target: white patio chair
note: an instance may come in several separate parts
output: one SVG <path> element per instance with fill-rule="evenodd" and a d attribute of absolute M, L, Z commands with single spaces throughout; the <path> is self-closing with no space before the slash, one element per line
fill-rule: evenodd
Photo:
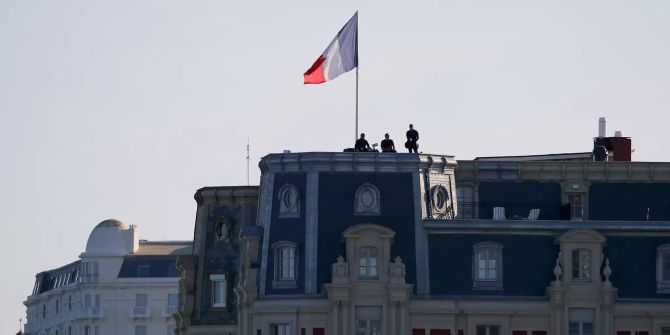
<path fill-rule="evenodd" d="M 505 213 L 505 208 L 503 207 L 494 207 L 493 210 L 493 220 L 506 220 Z"/>
<path fill-rule="evenodd" d="M 540 212 L 540 209 L 531 209 L 527 218 L 527 220 L 537 220 L 539 216 Z"/>

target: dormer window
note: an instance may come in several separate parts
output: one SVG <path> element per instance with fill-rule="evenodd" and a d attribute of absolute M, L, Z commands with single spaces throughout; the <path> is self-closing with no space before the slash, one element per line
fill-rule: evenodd
<path fill-rule="evenodd" d="M 296 280 L 297 276 L 296 272 L 297 266 L 297 257 L 296 244 L 288 241 L 281 241 L 276 243 L 273 245 L 274 255 L 274 276 L 273 287 L 278 288 L 295 288 L 297 282 Z"/>
<path fill-rule="evenodd" d="M 150 275 L 150 265 L 139 265 L 137 268 L 137 277 L 142 278 L 149 277 Z"/>
<path fill-rule="evenodd" d="M 590 250 L 586 249 L 576 249 L 572 251 L 572 277 L 573 281 L 591 282 L 591 269 L 592 267 L 591 254 Z"/>
<path fill-rule="evenodd" d="M 503 263 L 502 252 L 503 246 L 497 243 L 491 242 L 484 242 L 473 245 L 473 288 L 481 290 L 500 290 L 503 288 L 502 267 Z"/>
<path fill-rule="evenodd" d="M 379 279 L 378 268 L 378 249 L 375 247 L 360 247 L 359 250 L 359 279 Z"/>

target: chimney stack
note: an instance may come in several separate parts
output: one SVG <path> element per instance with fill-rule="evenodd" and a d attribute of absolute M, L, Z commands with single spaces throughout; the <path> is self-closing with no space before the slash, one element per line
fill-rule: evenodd
<path fill-rule="evenodd" d="M 614 137 L 608 137 L 606 134 L 606 117 L 599 117 L 599 128 L 598 137 L 594 138 L 594 160 L 601 161 L 631 161 L 631 137 L 624 137 L 620 130 L 615 131 Z"/>

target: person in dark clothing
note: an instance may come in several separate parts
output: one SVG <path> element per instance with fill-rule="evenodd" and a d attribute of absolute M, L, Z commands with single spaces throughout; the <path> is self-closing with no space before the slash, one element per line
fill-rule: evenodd
<path fill-rule="evenodd" d="M 411 152 L 418 153 L 418 143 L 419 135 L 417 131 L 413 128 L 413 124 L 410 124 L 409 127 L 410 128 L 406 133 L 407 141 L 405 145 L 405 146 L 409 151 L 409 153 L 413 153 Z"/>
<path fill-rule="evenodd" d="M 371 151 L 369 144 L 365 138 L 365 134 L 361 133 L 360 137 L 357 141 L 356 139 L 355 147 L 355 151 L 358 152 L 367 152 Z"/>
<path fill-rule="evenodd" d="M 396 152 L 393 140 L 390 139 L 388 133 L 385 134 L 385 139 L 381 141 L 381 146 L 382 152 L 391 153 L 396 153 Z"/>

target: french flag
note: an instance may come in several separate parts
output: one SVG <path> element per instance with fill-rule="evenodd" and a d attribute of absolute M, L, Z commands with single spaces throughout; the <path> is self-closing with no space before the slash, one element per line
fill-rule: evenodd
<path fill-rule="evenodd" d="M 304 74 L 304 84 L 319 84 L 333 79 L 340 75 L 353 69 L 358 66 L 357 39 L 357 20 L 357 11 L 353 16 L 344 26 L 322 54 L 318 58 L 315 62 Z"/>

